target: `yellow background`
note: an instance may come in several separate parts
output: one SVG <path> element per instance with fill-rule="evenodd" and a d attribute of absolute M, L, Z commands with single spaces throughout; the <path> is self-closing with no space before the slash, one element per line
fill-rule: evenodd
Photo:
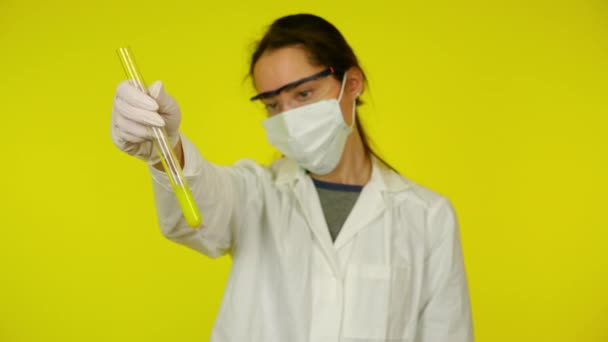
<path fill-rule="evenodd" d="M 273 19 L 294 12 L 314 12 L 333 22 L 346 36 L 368 72 L 371 88 L 361 113 L 369 132 L 384 157 L 409 178 L 450 197 L 458 212 L 469 280 L 477 342 L 573 341 L 608 341 L 607 165 L 608 5 L 605 0 L 433 1 L 242 1 L 37 1 L 0 0 L 0 121 L 2 128 L 0 247 L 0 341 L 207 341 L 230 267 L 230 259 L 211 260 L 163 238 L 156 223 L 150 180 L 145 165 L 114 148 L 109 135 L 110 111 L 116 84 L 125 77 L 114 49 L 131 44 L 146 81 L 162 79 L 183 110 L 183 130 L 212 161 L 225 165 L 247 156 L 266 164 L 274 157 L 259 122 L 265 117 L 247 99 L 253 93 L 249 80 L 244 80 L 253 43 Z"/>

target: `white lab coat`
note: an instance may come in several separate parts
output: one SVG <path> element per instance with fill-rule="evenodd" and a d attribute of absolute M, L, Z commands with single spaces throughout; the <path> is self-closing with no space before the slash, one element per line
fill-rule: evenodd
<path fill-rule="evenodd" d="M 164 173 L 151 168 L 159 223 L 164 236 L 213 258 L 229 253 L 233 261 L 221 306 L 212 331 L 212 342 L 469 342 L 473 340 L 470 304 L 456 218 L 450 202 L 444 197 L 404 178 L 374 159 L 371 176 L 334 244 L 331 239 L 314 185 L 307 173 L 290 159 L 282 159 L 265 168 L 250 160 L 243 160 L 230 167 L 217 166 L 205 161 L 194 145 L 182 136 L 185 159 L 184 173 L 203 217 L 203 227 L 196 230 L 187 226 Z"/>

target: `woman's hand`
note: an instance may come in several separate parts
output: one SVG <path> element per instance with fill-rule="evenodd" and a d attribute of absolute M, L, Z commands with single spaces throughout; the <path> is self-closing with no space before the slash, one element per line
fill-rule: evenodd
<path fill-rule="evenodd" d="M 177 102 L 165 90 L 161 82 L 157 81 L 148 87 L 148 94 L 143 93 L 128 81 L 124 81 L 119 84 L 114 98 L 111 119 L 111 138 L 115 145 L 124 152 L 145 161 L 151 165 L 159 164 L 160 159 L 156 152 L 154 147 L 152 127 L 165 127 L 171 145 L 181 152 L 178 146 L 179 138 L 179 127 L 181 119 L 181 113 Z M 181 153 L 177 155 L 181 162 Z"/>

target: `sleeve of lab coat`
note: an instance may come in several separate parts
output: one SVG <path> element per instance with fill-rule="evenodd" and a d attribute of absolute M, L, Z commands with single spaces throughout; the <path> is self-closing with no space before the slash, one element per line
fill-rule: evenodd
<path fill-rule="evenodd" d="M 250 225 L 255 224 L 255 213 L 261 204 L 258 188 L 260 179 L 264 169 L 252 160 L 243 160 L 229 167 L 215 165 L 205 160 L 195 146 L 185 136 L 181 135 L 185 163 L 183 173 L 192 192 L 195 201 L 201 213 L 203 222 L 201 227 L 194 229 L 187 225 L 165 172 L 149 167 L 152 174 L 154 195 L 159 224 L 163 235 L 170 240 L 183 245 L 214 258 L 233 252 L 238 243 L 239 231 L 243 222 L 248 220 Z"/>
<path fill-rule="evenodd" d="M 429 210 L 428 222 L 430 234 L 433 238 L 430 250 L 426 260 L 424 277 L 422 309 L 419 313 L 418 337 L 416 341 L 421 342 L 470 342 L 474 341 L 469 294 L 462 253 L 457 219 L 453 207 L 445 197 L 441 197 Z"/>

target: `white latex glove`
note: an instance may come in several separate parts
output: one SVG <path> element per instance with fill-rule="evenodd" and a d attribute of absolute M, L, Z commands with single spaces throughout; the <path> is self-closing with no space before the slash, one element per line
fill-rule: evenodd
<path fill-rule="evenodd" d="M 149 164 L 157 164 L 160 160 L 154 147 L 152 127 L 165 127 L 171 146 L 175 146 L 179 140 L 179 126 L 181 119 L 181 112 L 175 99 L 168 94 L 159 80 L 148 86 L 148 96 L 139 90 L 128 81 L 124 81 L 119 84 L 114 98 L 111 119 L 111 139 L 120 150 L 145 161 Z"/>

